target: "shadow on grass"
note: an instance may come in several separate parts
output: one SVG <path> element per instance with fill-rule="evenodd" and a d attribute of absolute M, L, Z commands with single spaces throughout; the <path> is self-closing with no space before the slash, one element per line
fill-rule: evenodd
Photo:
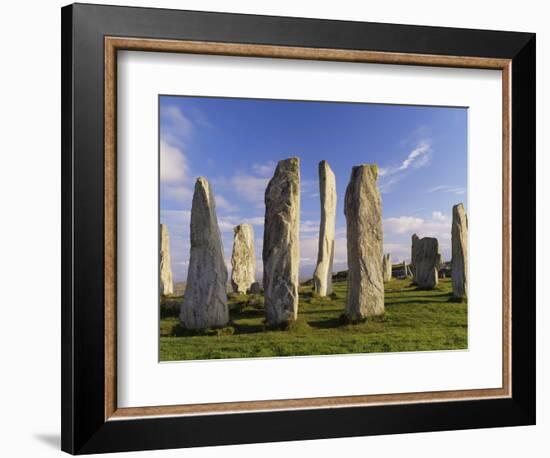
<path fill-rule="evenodd" d="M 419 297 L 438 297 L 449 296 L 450 293 L 442 291 L 442 290 L 436 288 L 434 289 L 427 289 L 415 288 L 408 291 L 418 293 L 426 293 Z M 397 293 L 403 292 L 401 291 L 394 291 Z M 416 296 L 408 296 L 413 298 Z"/>
<path fill-rule="evenodd" d="M 230 310 L 230 316 L 232 320 L 239 319 L 247 319 L 254 318 L 263 317 L 265 313 L 263 309 L 256 309 L 248 307 L 240 311 Z"/>
<path fill-rule="evenodd" d="M 262 324 L 255 324 L 237 323 L 233 323 L 233 326 L 235 330 L 235 335 L 244 334 L 248 334 L 261 333 L 265 332 L 265 326 Z"/>
<path fill-rule="evenodd" d="M 445 306 L 445 305 L 449 304 L 449 300 L 438 300 L 436 301 L 424 298 L 417 298 L 419 299 L 403 300 L 393 300 L 395 301 L 389 300 L 385 301 L 385 306 L 405 305 L 409 305 L 413 306 L 423 304 L 428 304 Z"/>
<path fill-rule="evenodd" d="M 342 323 L 339 317 L 335 317 L 337 318 L 332 318 L 321 320 L 308 321 L 308 323 L 312 328 L 319 329 L 327 329 L 336 328 L 342 326 Z"/>

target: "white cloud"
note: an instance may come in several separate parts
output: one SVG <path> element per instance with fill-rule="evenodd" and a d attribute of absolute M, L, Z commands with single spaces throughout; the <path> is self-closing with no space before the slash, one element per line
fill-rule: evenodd
<path fill-rule="evenodd" d="M 404 178 L 404 175 L 394 175 L 387 179 L 381 179 L 379 185 L 379 189 L 382 194 L 386 194 L 392 191 L 392 190 L 397 183 L 401 181 L 402 178 Z"/>
<path fill-rule="evenodd" d="M 180 183 L 186 180 L 188 173 L 188 163 L 184 153 L 181 149 L 170 144 L 164 141 L 161 141 L 160 148 L 160 178 L 162 183 L 173 183 L 178 182 Z"/>
<path fill-rule="evenodd" d="M 319 221 L 315 220 L 304 220 L 300 222 L 300 232 L 304 233 L 308 233 L 312 232 L 317 233 L 319 232 Z"/>
<path fill-rule="evenodd" d="M 302 195 L 317 196 L 319 196 L 318 191 L 318 183 L 316 180 L 302 179 L 301 178 L 300 185 L 300 191 Z"/>
<path fill-rule="evenodd" d="M 164 127 L 168 129 L 170 134 L 177 136 L 180 136 L 185 139 L 189 137 L 192 133 L 194 128 L 193 124 L 189 118 L 183 114 L 179 107 L 171 105 L 161 107 L 161 117 Z"/>
<path fill-rule="evenodd" d="M 424 224 L 424 220 L 420 218 L 416 217 L 408 216 L 401 216 L 399 217 L 393 217 L 384 219 L 383 224 L 384 232 L 387 232 L 397 234 L 412 233 L 420 229 L 420 227 Z"/>
<path fill-rule="evenodd" d="M 441 192 L 448 193 L 452 193 L 458 195 L 462 195 L 466 193 L 466 188 L 464 187 L 456 186 L 444 185 L 440 185 L 431 188 L 426 191 L 428 193 Z"/>
<path fill-rule="evenodd" d="M 391 192 L 395 185 L 405 177 L 408 169 L 417 169 L 429 165 L 432 151 L 431 144 L 428 140 L 423 140 L 417 144 L 417 145 L 400 164 L 386 167 L 379 167 L 378 173 L 381 179 L 379 185 L 381 193 L 387 193 Z"/>
<path fill-rule="evenodd" d="M 223 210 L 228 211 L 233 211 L 237 210 L 237 207 L 230 203 L 224 196 L 220 195 L 215 195 L 215 199 L 216 207 Z"/>
<path fill-rule="evenodd" d="M 263 164 L 259 164 L 257 163 L 253 164 L 252 169 L 254 173 L 262 177 L 271 177 L 273 174 L 276 167 L 276 165 L 275 161 L 270 160 Z"/>
<path fill-rule="evenodd" d="M 439 211 L 433 211 L 432 214 L 432 219 L 435 221 L 440 221 L 444 222 L 449 220 L 448 216 Z"/>
<path fill-rule="evenodd" d="M 385 242 L 384 247 L 385 252 L 391 253 L 392 257 L 395 261 L 400 261 L 404 259 L 410 260 L 410 238 L 415 232 L 420 238 L 427 237 L 434 237 L 438 239 L 441 253 L 445 256 L 450 256 L 451 226 L 451 216 L 440 211 L 433 211 L 430 218 L 425 219 L 414 216 L 402 216 L 383 219 L 384 235 Z"/>
<path fill-rule="evenodd" d="M 384 253 L 390 253 L 392 262 L 394 264 L 401 262 L 404 260 L 410 261 L 410 255 L 411 247 L 409 243 L 384 243 Z"/>
<path fill-rule="evenodd" d="M 263 207 L 265 194 L 266 189 L 275 169 L 276 165 L 272 160 L 264 164 L 252 164 L 252 173 L 242 172 L 237 173 L 227 180 L 223 178 L 219 178 L 215 181 L 226 190 L 230 190 L 246 201 L 254 204 L 258 207 Z M 300 187 L 301 195 L 316 195 L 318 198 L 317 182 L 314 180 L 301 180 Z"/>
<path fill-rule="evenodd" d="M 312 275 L 317 262 L 318 250 L 318 236 L 310 236 L 300 238 L 300 262 L 301 268 L 300 277 L 305 278 Z M 347 241 L 345 237 L 343 238 L 335 238 L 334 251 L 333 271 L 343 270 L 347 268 Z"/>
<path fill-rule="evenodd" d="M 189 224 L 190 220 L 190 216 L 191 212 L 187 210 L 161 210 L 160 214 L 161 218 L 161 222 L 165 223 L 171 226 L 173 226 Z"/>
<path fill-rule="evenodd" d="M 192 199 L 193 195 L 193 191 L 185 186 L 163 186 L 161 193 L 163 197 L 173 201 L 183 203 L 187 203 L 191 204 Z"/>
<path fill-rule="evenodd" d="M 416 146 L 398 166 L 380 167 L 378 171 L 380 177 L 393 175 L 399 172 L 402 172 L 410 168 L 418 168 L 423 167 L 429 164 L 431 151 L 432 151 L 430 142 L 426 140 L 423 140 Z"/>
<path fill-rule="evenodd" d="M 315 265 L 317 261 L 318 243 L 318 237 L 309 237 L 305 238 L 300 238 L 300 265 Z"/>
<path fill-rule="evenodd" d="M 429 164 L 429 160 L 430 158 L 429 154 L 431 150 L 431 145 L 427 141 L 423 141 L 414 149 L 409 154 L 405 160 L 403 161 L 398 170 L 401 171 L 408 169 L 410 167 L 419 168 Z"/>
<path fill-rule="evenodd" d="M 259 177 L 252 175 L 242 173 L 244 174 L 237 174 L 230 179 L 230 183 L 237 194 L 247 201 L 261 206 L 264 201 L 264 196 L 267 185 L 270 179 L 266 177 Z"/>
<path fill-rule="evenodd" d="M 413 216 L 404 216 L 387 218 L 383 220 L 384 233 L 393 234 L 406 234 L 411 235 L 416 232 L 419 237 L 431 236 L 439 238 L 450 238 L 451 224 L 449 216 L 446 215 L 439 211 L 433 211 L 431 219 L 427 220 Z"/>

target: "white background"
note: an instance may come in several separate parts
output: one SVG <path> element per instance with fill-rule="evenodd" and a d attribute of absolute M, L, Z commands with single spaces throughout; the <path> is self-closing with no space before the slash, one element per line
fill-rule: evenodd
<path fill-rule="evenodd" d="M 0 343 L 2 362 L 0 384 L 0 403 L 2 407 L 0 453 L 6 456 L 32 456 L 43 457 L 59 455 L 60 315 L 60 51 L 60 2 L 56 1 L 7 2 L 2 9 L 0 33 L 3 45 L 1 81 L 0 190 L 3 219 L 0 228 Z M 263 2 L 234 0 L 229 4 L 224 0 L 180 1 L 135 1 L 131 4 L 138 5 L 251 13 L 478 28 L 518 30 L 537 32 L 538 86 L 537 126 L 538 134 L 538 247 L 537 251 L 538 335 L 538 426 L 530 427 L 435 433 L 197 449 L 125 454 L 127 456 L 250 457 L 311 456 L 364 456 L 368 454 L 382 456 L 457 457 L 487 455 L 503 457 L 526 456 L 547 456 L 550 431 L 550 404 L 548 396 L 549 342 L 542 332 L 550 326 L 548 315 L 542 308 L 550 296 L 542 292 L 543 280 L 550 273 L 541 260 L 550 258 L 550 244 L 543 243 L 542 232 L 548 232 L 550 214 L 548 210 L 549 186 L 542 183 L 542 176 L 550 176 L 550 160 L 543 161 L 543 126 L 548 125 L 542 114 L 550 108 L 549 92 L 541 87 L 550 44 L 549 15 L 543 8 L 544 2 L 535 0 L 482 2 L 465 0 L 452 3 L 401 0 L 363 3 L 354 1 L 298 2 L 290 0 Z M 109 0 L 110 4 L 124 4 L 115 0 Z"/>
<path fill-rule="evenodd" d="M 502 144 L 501 111 L 502 88 L 500 71 L 490 70 L 439 68 L 267 59 L 133 52 L 123 52 L 118 60 L 118 200 L 118 399 L 120 407 L 256 400 L 487 388 L 502 387 L 501 271 L 487 277 L 484 262 L 470 262 L 468 351 L 411 352 L 407 353 L 194 361 L 158 363 L 158 309 L 148 305 L 157 304 L 158 292 L 158 94 L 173 94 L 260 97 L 274 99 L 292 99 L 398 103 L 468 107 L 468 169 L 469 250 L 477 261 L 489 259 L 497 265 L 501 262 L 501 174 Z M 281 374 L 292 375 L 292 383 L 281 383 Z"/>

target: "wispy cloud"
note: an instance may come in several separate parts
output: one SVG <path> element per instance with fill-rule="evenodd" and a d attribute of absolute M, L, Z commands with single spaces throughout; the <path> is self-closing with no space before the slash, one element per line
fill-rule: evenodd
<path fill-rule="evenodd" d="M 300 222 L 300 232 L 305 233 L 315 232 L 319 233 L 319 221 L 315 220 L 304 220 Z"/>
<path fill-rule="evenodd" d="M 182 146 L 189 138 L 192 134 L 195 128 L 194 124 L 188 116 L 181 111 L 180 107 L 173 105 L 162 105 L 160 113 L 161 129 L 161 135 L 163 139 L 172 143 Z"/>
<path fill-rule="evenodd" d="M 382 193 L 389 193 L 397 183 L 401 181 L 406 175 L 408 170 L 421 168 L 429 165 L 431 159 L 432 149 L 431 142 L 426 139 L 419 142 L 413 150 L 409 152 L 406 158 L 399 164 L 379 168 L 379 176 L 381 177 L 379 185 Z"/>
<path fill-rule="evenodd" d="M 379 174 L 381 177 L 386 176 L 390 176 L 406 170 L 410 168 L 420 168 L 429 165 L 432 150 L 430 142 L 426 140 L 423 140 L 413 149 L 401 163 L 401 164 L 392 166 L 379 168 Z"/>
<path fill-rule="evenodd" d="M 379 182 L 379 187 L 380 191 L 382 194 L 386 194 L 392 191 L 395 185 L 400 182 L 403 177 L 403 175 L 395 175 L 388 178 L 384 178 L 383 176 Z"/>
<path fill-rule="evenodd" d="M 238 209 L 238 207 L 230 203 L 224 196 L 220 195 L 215 195 L 215 201 L 217 209 L 234 212 Z"/>
<path fill-rule="evenodd" d="M 406 159 L 403 161 L 398 170 L 401 171 L 408 169 L 410 167 L 418 168 L 423 167 L 429 164 L 430 159 L 431 145 L 426 141 L 419 144 L 414 150 L 410 152 Z"/>
<path fill-rule="evenodd" d="M 187 177 L 189 168 L 187 159 L 182 149 L 170 144 L 165 141 L 161 141 L 160 146 L 160 178 L 162 183 L 168 183 L 183 182 Z"/>
<path fill-rule="evenodd" d="M 259 177 L 252 174 L 240 173 L 230 178 L 230 183 L 234 191 L 243 199 L 258 206 L 263 206 L 265 190 L 270 179 L 269 177 Z"/>
<path fill-rule="evenodd" d="M 448 193 L 452 193 L 457 195 L 461 195 L 466 193 L 466 189 L 465 187 L 446 185 L 440 185 L 428 189 L 428 190 L 425 191 L 428 193 L 441 192 Z"/>
<path fill-rule="evenodd" d="M 186 186 L 163 186 L 161 191 L 163 198 L 177 203 L 187 203 L 192 201 L 193 192 L 191 188 Z"/>
<path fill-rule="evenodd" d="M 263 207 L 265 190 L 275 168 L 275 164 L 272 160 L 262 164 L 257 163 L 252 165 L 249 170 L 241 170 L 228 177 L 217 177 L 212 180 L 218 188 L 224 191 L 225 195 L 229 192 L 239 198 L 257 207 Z"/>
<path fill-rule="evenodd" d="M 256 163 L 252 165 L 252 169 L 255 174 L 262 177 L 271 177 L 273 174 L 276 167 L 276 162 L 271 160 L 265 163 L 261 164 Z"/>
<path fill-rule="evenodd" d="M 317 180 L 311 179 L 301 179 L 300 184 L 300 192 L 302 197 L 315 198 L 319 198 L 319 185 Z"/>

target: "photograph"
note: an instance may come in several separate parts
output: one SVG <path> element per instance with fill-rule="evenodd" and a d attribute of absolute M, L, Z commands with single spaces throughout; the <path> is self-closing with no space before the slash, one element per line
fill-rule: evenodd
<path fill-rule="evenodd" d="M 25 237 L 20 244 L 5 236 L 21 265 L 10 268 L 18 279 L 7 289 L 16 293 L 6 310 L 20 310 L 21 292 L 38 281 L 40 296 L 27 351 L 7 352 L 9 358 L 28 363 L 22 378 L 33 381 L 38 370 L 52 379 L 22 400 L 37 406 L 28 437 L 15 432 L 11 447 L 26 456 L 44 456 L 34 445 L 77 454 L 136 452 L 175 454 L 167 449 L 204 447 L 241 458 L 245 449 L 252 453 L 326 456 L 367 448 L 391 456 L 417 449 L 427 458 L 448 446 L 450 434 L 469 436 L 452 449 L 458 457 L 473 454 L 491 433 L 492 453 L 507 457 L 538 449 L 549 428 L 540 428 L 540 321 L 537 315 L 545 255 L 537 246 L 541 179 L 539 138 L 540 52 L 544 47 L 542 16 L 523 5 L 494 14 L 494 8 L 460 6 L 451 15 L 433 6 L 373 4 L 366 8 L 299 9 L 294 1 L 275 8 L 233 8 L 138 4 L 124 7 L 123 5 L 67 4 L 50 16 L 38 8 L 39 52 L 31 55 L 12 45 L 17 78 L 27 89 L 7 91 L 15 103 L 9 114 L 27 127 L 17 135 L 7 157 L 22 161 L 41 192 L 28 192 L 28 203 L 20 198 L 26 180 L 8 180 L 8 202 L 18 209 L 7 226 Z M 28 136 L 29 112 L 20 95 L 29 91 L 47 97 L 36 109 L 45 113 L 57 106 L 61 116 L 46 116 Z M 35 75 L 41 60 L 61 59 L 50 76 L 56 91 L 40 78 L 30 86 L 24 75 Z M 8 422 L 27 414 L 8 385 Z M 16 315 L 9 322 L 6 348 L 22 341 Z M 56 315 L 42 298 L 52 284 L 62 306 Z M 45 142 L 50 134 L 60 144 L 61 161 L 52 159 Z M 56 243 L 45 243 L 44 224 L 53 218 L 52 229 Z M 57 207 L 40 204 L 49 186 Z M 30 248 L 36 245 L 52 252 L 58 263 Z M 44 331 L 53 335 L 50 361 Z M 21 149 L 21 139 L 32 141 L 31 148 Z"/>
<path fill-rule="evenodd" d="M 434 351 L 463 351 L 468 349 L 468 107 L 455 106 L 422 106 L 329 101 L 234 98 L 162 94 L 158 96 L 159 215 L 159 303 L 150 306 L 159 308 L 159 361 L 172 361 Z"/>

